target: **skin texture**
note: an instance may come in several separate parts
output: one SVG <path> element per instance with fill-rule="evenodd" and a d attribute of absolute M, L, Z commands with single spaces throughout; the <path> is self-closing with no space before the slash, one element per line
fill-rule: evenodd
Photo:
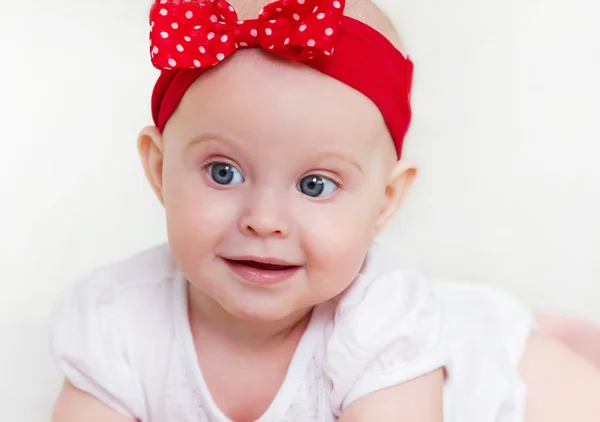
<path fill-rule="evenodd" d="M 137 142 L 148 182 L 165 209 L 169 241 L 176 263 L 189 281 L 190 322 L 202 371 L 216 404 L 232 421 L 254 421 L 266 410 L 283 382 L 291 357 L 306 326 L 313 306 L 336 297 L 348 287 L 360 269 L 371 241 L 387 224 L 401 204 L 417 173 L 414 165 L 398 161 L 388 131 L 376 106 L 360 93 L 305 66 L 281 61 L 257 50 L 239 52 L 203 76 L 190 88 L 162 134 L 154 126 L 143 129 Z M 344 410 L 341 422 L 408 420 L 422 422 L 441 422 L 443 374 L 439 369 L 414 380 L 361 398 Z M 548 365 L 561 364 L 561 382 L 577 391 L 595 383 L 595 374 L 574 385 L 573 376 L 580 376 L 582 358 L 537 335 L 527 350 L 522 369 L 538 401 L 557 393 L 548 387 Z M 244 256 L 280 258 L 301 268 L 286 282 L 273 286 L 256 286 L 233 274 L 225 259 Z M 67 383 L 57 405 L 54 422 L 91 421 L 116 422 L 129 421 Z M 353 0 L 347 6 L 347 14 L 367 22 L 399 44 L 396 34 L 389 22 L 373 5 L 363 0 Z M 330 194 L 315 199 L 299 191 L 299 184 L 307 175 L 324 178 Z M 225 186 L 215 182 L 210 169 L 218 162 L 235 168 L 236 183 Z M 242 18 L 254 17 L 263 2 L 233 1 Z M 528 414 L 528 422 L 566 420 L 541 417 L 535 402 Z M 582 413 L 595 411 L 585 398 L 572 402 Z M 247 389 L 260 380 L 261 389 Z M 537 356 L 542 353 L 549 357 L 544 361 Z"/>

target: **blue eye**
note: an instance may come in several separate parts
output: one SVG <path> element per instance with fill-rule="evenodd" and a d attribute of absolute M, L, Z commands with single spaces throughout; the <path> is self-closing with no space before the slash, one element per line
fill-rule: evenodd
<path fill-rule="evenodd" d="M 233 166 L 223 163 L 214 163 L 209 166 L 209 171 L 212 178 L 215 182 L 221 185 L 239 184 L 243 182 L 244 178 L 239 170 Z"/>
<path fill-rule="evenodd" d="M 333 193 L 338 189 L 338 185 L 331 180 L 323 176 L 315 175 L 310 175 L 301 179 L 298 185 L 298 190 L 307 196 L 315 198 L 320 197 L 325 197 L 329 196 Z"/>

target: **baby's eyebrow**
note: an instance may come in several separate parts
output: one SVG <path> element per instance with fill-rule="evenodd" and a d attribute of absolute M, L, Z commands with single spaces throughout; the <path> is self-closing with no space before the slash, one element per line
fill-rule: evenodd
<path fill-rule="evenodd" d="M 193 147 L 203 142 L 207 141 L 211 139 L 210 137 L 202 137 L 198 138 L 195 138 L 190 141 L 186 144 L 185 149 L 187 151 L 191 149 Z M 216 138 L 211 138 L 214 139 Z"/>
<path fill-rule="evenodd" d="M 214 133 L 206 133 L 202 135 L 195 137 L 185 144 L 185 148 L 184 148 L 186 152 L 197 145 L 209 141 L 217 141 L 226 143 L 231 144 L 231 142 L 223 137 L 224 136 Z"/>
<path fill-rule="evenodd" d="M 364 171 L 360 165 L 357 162 L 351 158 L 341 153 L 335 152 L 329 152 L 321 154 L 320 153 L 320 157 L 330 157 L 340 159 L 347 162 L 348 163 L 354 167 L 362 173 L 364 173 Z"/>
<path fill-rule="evenodd" d="M 203 134 L 202 136 L 196 137 L 189 141 L 185 147 L 186 151 L 197 145 L 207 141 L 216 141 L 231 145 L 233 143 L 229 140 L 220 135 L 213 133 Z M 319 158 L 333 158 L 341 160 L 346 162 L 357 169 L 359 172 L 364 173 L 364 171 L 357 161 L 340 152 L 325 152 L 318 155 Z"/>

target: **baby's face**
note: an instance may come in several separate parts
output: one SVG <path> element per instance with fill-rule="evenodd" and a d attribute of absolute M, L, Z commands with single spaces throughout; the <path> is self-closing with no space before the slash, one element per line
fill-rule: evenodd
<path fill-rule="evenodd" d="M 164 131 L 163 198 L 166 210 L 169 240 L 177 263 L 192 285 L 215 300 L 231 314 L 244 319 L 275 320 L 332 298 L 344 290 L 358 274 L 386 201 L 386 186 L 395 163 L 395 152 L 379 110 L 366 97 L 336 80 L 302 65 L 276 61 L 257 51 L 242 51 L 199 79 L 186 94 Z M 269 267 L 267 262 L 283 267 Z"/>

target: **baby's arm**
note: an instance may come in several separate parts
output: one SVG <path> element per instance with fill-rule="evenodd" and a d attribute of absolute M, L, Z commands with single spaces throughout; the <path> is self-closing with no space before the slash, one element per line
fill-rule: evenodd
<path fill-rule="evenodd" d="M 339 422 L 367 422 L 371 421 L 392 422 L 400 421 L 423 422 L 443 422 L 443 396 L 444 374 L 443 368 L 417 378 L 392 387 L 369 394 L 355 401 L 346 408 L 339 418 Z"/>
<path fill-rule="evenodd" d="M 57 402 L 53 416 L 52 422 L 79 422 L 83 421 L 88 422 L 136 422 L 135 420 L 126 417 L 108 407 L 92 396 L 74 387 L 68 382 L 66 382 Z"/>

